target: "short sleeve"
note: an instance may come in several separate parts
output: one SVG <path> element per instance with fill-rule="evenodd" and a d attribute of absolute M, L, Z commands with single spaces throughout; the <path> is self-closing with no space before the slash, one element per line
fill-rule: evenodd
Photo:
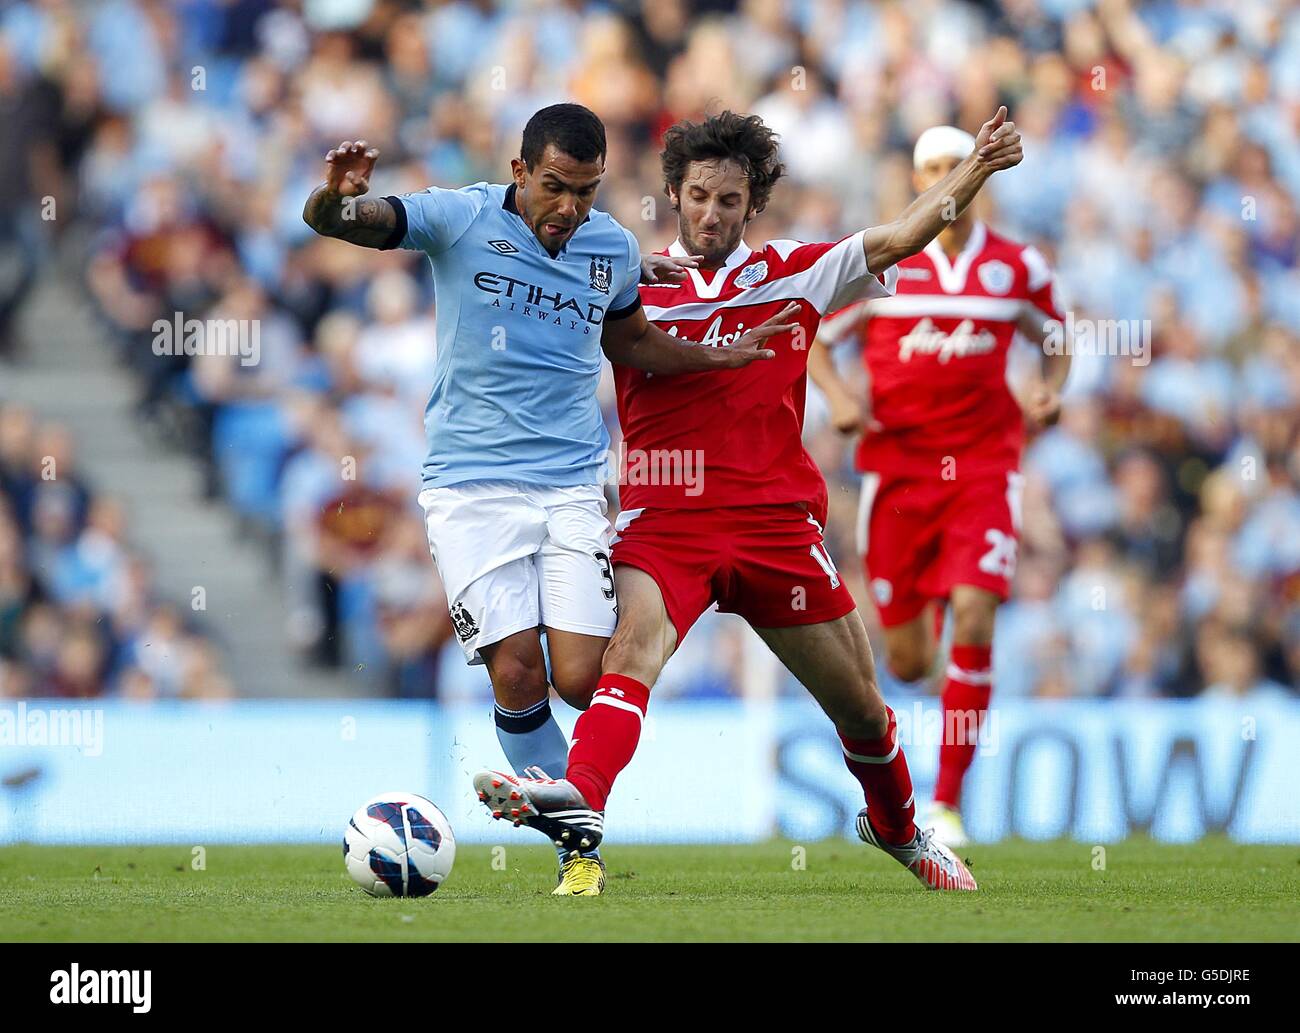
<path fill-rule="evenodd" d="M 808 243 L 791 240 L 771 240 L 768 246 L 781 260 L 779 274 L 823 315 L 834 312 L 859 300 L 888 297 L 894 293 L 897 281 L 897 267 L 891 267 L 878 275 L 870 272 L 864 250 L 864 231 L 859 231 L 836 242 Z"/>
<path fill-rule="evenodd" d="M 420 192 L 386 197 L 397 213 L 397 227 L 384 248 L 398 248 L 422 251 L 431 255 L 441 253 L 455 244 L 470 226 L 488 198 L 487 183 L 481 183 L 458 190 L 450 190 L 431 186 Z"/>
<path fill-rule="evenodd" d="M 1020 257 L 1026 268 L 1026 300 L 1048 321 L 1064 322 L 1063 310 L 1067 307 L 1060 295 L 1058 286 L 1045 257 L 1035 247 L 1027 246 L 1021 251 Z"/>
<path fill-rule="evenodd" d="M 828 309 L 832 311 L 856 301 L 878 299 L 891 296 L 896 292 L 898 277 L 897 265 L 891 266 L 879 274 L 873 274 L 868 267 L 864 243 L 865 230 L 861 230 L 839 242 L 826 257 L 834 270 L 837 289 Z"/>
<path fill-rule="evenodd" d="M 619 278 L 610 308 L 605 318 L 622 318 L 633 313 L 640 305 L 639 287 L 641 270 L 640 246 L 635 236 L 626 228 L 618 226 L 626 239 L 628 256 L 619 270 Z"/>

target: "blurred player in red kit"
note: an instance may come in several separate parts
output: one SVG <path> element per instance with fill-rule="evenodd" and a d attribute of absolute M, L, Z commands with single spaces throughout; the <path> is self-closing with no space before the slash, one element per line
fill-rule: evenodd
<path fill-rule="evenodd" d="M 1007 355 L 1016 332 L 1040 347 L 1053 323 L 1064 321 L 1049 267 L 1039 251 L 992 232 L 968 208 L 919 253 L 900 262 L 895 296 L 860 301 L 825 319 L 809 360 L 809 373 L 828 398 L 833 422 L 844 433 L 861 433 L 856 462 L 863 475 L 858 525 L 858 546 L 885 631 L 888 667 L 902 681 L 916 681 L 931 672 L 937 649 L 936 632 L 945 599 L 952 607 L 952 644 L 943 687 L 944 731 L 930 820 L 940 839 L 957 848 L 967 841 L 960 814 L 961 785 L 973 758 L 992 689 L 991 653 L 996 607 L 1007 598 L 1015 571 L 1020 523 L 1020 458 L 1026 417 L 1039 427 L 1056 421 L 1071 360 L 1066 348 L 1044 356 L 1041 373 L 1018 403 L 1007 384 Z M 922 133 L 914 148 L 914 186 L 920 193 L 934 187 L 976 149 L 976 139 L 957 128 L 942 125 Z M 869 409 L 840 377 L 824 345 L 860 340 L 870 384 Z"/>
<path fill-rule="evenodd" d="M 783 171 L 775 136 L 757 117 L 724 112 L 697 124 L 682 122 L 667 131 L 662 159 L 666 192 L 679 218 L 679 237 L 666 251 L 688 267 L 680 283 L 641 286 L 647 319 L 672 335 L 710 347 L 728 348 L 747 328 L 772 320 L 795 325 L 766 341 L 773 358 L 709 381 L 693 376 L 648 376 L 626 365 L 614 366 L 626 454 L 613 555 L 620 618 L 591 705 L 577 721 L 565 779 L 552 781 L 486 773 L 479 790 L 492 812 L 534 825 L 560 841 L 582 847 L 603 835 L 603 813 L 614 779 L 634 755 L 652 684 L 691 626 L 710 605 L 741 615 L 820 704 L 837 728 L 846 764 L 862 786 L 866 805 L 855 823 L 860 836 L 898 860 L 931 889 L 974 890 L 976 882 L 960 859 L 915 823 L 912 784 L 893 718 L 876 685 L 871 649 L 861 617 L 821 538 L 826 512 L 826 483 L 801 443 L 808 353 L 823 315 L 856 301 L 889 296 L 897 262 L 920 251 L 969 202 L 992 173 L 1020 162 L 1020 140 L 1003 107 L 981 130 L 978 150 L 892 222 L 825 243 L 776 240 L 753 250 L 742 240 L 748 222 L 763 209 Z M 744 786 L 703 787 L 709 806 L 724 807 Z"/>

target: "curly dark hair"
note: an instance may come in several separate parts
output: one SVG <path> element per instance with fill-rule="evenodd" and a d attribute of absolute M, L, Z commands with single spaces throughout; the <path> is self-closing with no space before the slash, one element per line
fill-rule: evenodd
<path fill-rule="evenodd" d="M 730 159 L 736 161 L 745 172 L 750 186 L 750 207 L 757 214 L 767 206 L 774 185 L 786 173 L 778 155 L 778 136 L 756 115 L 742 115 L 726 110 L 699 123 L 679 121 L 664 133 L 661 161 L 666 194 L 669 188 L 678 193 L 691 162 Z"/>

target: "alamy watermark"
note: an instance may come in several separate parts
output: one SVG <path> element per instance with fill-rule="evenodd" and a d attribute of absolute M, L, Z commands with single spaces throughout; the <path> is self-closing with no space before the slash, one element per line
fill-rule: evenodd
<path fill-rule="evenodd" d="M 75 962 L 66 969 L 56 969 L 51 974 L 49 999 L 52 1004 L 93 1004 L 130 1005 L 134 1014 L 145 1014 L 151 1010 L 151 970 L 117 970 L 83 969 Z"/>
<path fill-rule="evenodd" d="M 104 739 L 104 710 L 93 709 L 29 707 L 25 701 L 18 701 L 16 708 L 0 708 L 0 747 L 67 747 L 80 749 L 86 757 L 102 756 Z"/>
<path fill-rule="evenodd" d="M 956 709 L 946 710 L 925 706 L 917 699 L 909 709 L 894 710 L 897 742 L 906 749 L 947 745 L 976 745 L 985 755 L 994 756 L 999 752 L 1000 726 L 998 710 L 992 706 L 983 712 L 973 709 Z"/>
<path fill-rule="evenodd" d="M 615 483 L 621 486 L 669 486 L 682 487 L 685 496 L 698 497 L 704 493 L 704 449 L 628 449 L 626 442 L 620 442 L 618 450 L 608 450 L 600 465 L 599 483 Z"/>
<path fill-rule="evenodd" d="M 152 351 L 157 356 L 237 356 L 242 366 L 256 366 L 260 360 L 260 319 L 205 319 L 187 318 L 179 311 L 174 313 L 171 320 L 160 318 L 154 321 L 151 328 L 153 332 Z"/>
<path fill-rule="evenodd" d="M 1150 320 L 1127 320 L 1076 318 L 1072 311 L 1066 310 L 1064 321 L 1050 320 L 1044 324 L 1043 349 L 1046 355 L 1099 356 L 1129 357 L 1136 366 L 1146 366 L 1151 360 L 1152 338 L 1152 324 Z"/>

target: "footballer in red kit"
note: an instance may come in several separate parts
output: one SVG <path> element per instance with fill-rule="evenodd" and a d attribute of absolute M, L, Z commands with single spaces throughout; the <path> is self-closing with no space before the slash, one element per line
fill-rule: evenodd
<path fill-rule="evenodd" d="M 975 195 L 991 174 L 1021 161 L 1020 137 L 1002 109 L 982 127 L 978 149 L 892 222 L 819 244 L 778 239 L 754 250 L 742 240 L 749 221 L 764 209 L 782 170 L 776 137 L 758 117 L 725 112 L 698 123 L 680 122 L 666 131 L 662 159 L 666 194 L 678 216 L 678 239 L 666 252 L 686 269 L 677 284 L 642 284 L 645 317 L 667 334 L 711 348 L 726 348 L 757 325 L 791 325 L 765 341 L 772 358 L 707 379 L 690 375 L 650 375 L 615 361 L 619 413 L 624 435 L 621 505 L 612 552 L 620 617 L 591 704 L 576 723 L 564 780 L 522 779 L 501 775 L 492 803 L 565 843 L 584 848 L 602 836 L 604 808 L 615 779 L 635 753 L 652 685 L 699 615 L 711 606 L 741 615 L 812 695 L 837 727 L 846 766 L 861 786 L 865 802 L 855 825 L 860 838 L 892 855 L 930 889 L 969 891 L 977 887 L 966 865 L 929 830 L 916 826 L 913 788 L 892 712 L 879 694 L 866 627 L 823 542 L 826 484 L 802 444 L 808 354 L 823 315 L 855 302 L 888 298 L 895 283 L 897 262 L 920 251 Z"/>
<path fill-rule="evenodd" d="M 992 688 L 991 647 L 996 606 L 1008 597 L 1015 572 L 1020 524 L 1020 460 L 1026 416 L 1042 425 L 1056 420 L 1070 355 L 1046 356 L 1041 377 L 1021 404 L 1007 384 L 1007 355 L 1017 332 L 1040 346 L 1053 322 L 1064 321 L 1049 265 L 1038 251 L 994 232 L 967 210 L 919 253 L 900 262 L 895 295 L 856 302 L 825 319 L 809 362 L 810 373 L 829 401 L 834 422 L 843 432 L 861 432 L 856 458 L 863 477 L 857 536 L 873 598 L 886 631 L 887 661 L 895 675 L 910 682 L 926 676 L 936 659 L 936 606 L 950 600 L 954 611 L 952 647 L 942 693 L 945 721 L 931 820 L 941 838 L 956 847 L 966 842 L 960 814 L 961 784 L 972 760 Z M 927 190 L 974 150 L 974 137 L 945 125 L 923 133 L 914 150 L 915 186 Z M 859 340 L 870 386 L 868 411 L 839 376 L 823 345 Z"/>
<path fill-rule="evenodd" d="M 868 271 L 861 232 L 832 243 L 771 242 L 760 252 L 740 243 L 717 271 L 691 269 L 683 284 L 642 286 L 646 317 L 673 336 L 721 348 L 747 328 L 777 316 L 792 300 L 801 306 L 789 319 L 798 325 L 784 345 L 769 341 L 777 357 L 755 365 L 754 376 L 719 375 L 718 384 L 697 376 L 649 377 L 627 366 L 615 366 L 619 416 L 624 435 L 624 457 L 613 563 L 642 569 L 657 581 L 679 643 L 699 616 L 716 601 L 721 611 L 738 613 L 757 628 L 796 626 L 838 619 L 856 608 L 822 541 L 826 483 L 802 443 L 807 351 L 823 314 L 846 298 L 886 297 L 895 278 L 893 267 L 878 277 Z M 699 469 L 698 479 L 674 475 L 677 456 Z M 667 253 L 682 258 L 687 253 L 679 239 Z M 798 608 L 790 605 L 795 586 L 804 588 Z"/>

